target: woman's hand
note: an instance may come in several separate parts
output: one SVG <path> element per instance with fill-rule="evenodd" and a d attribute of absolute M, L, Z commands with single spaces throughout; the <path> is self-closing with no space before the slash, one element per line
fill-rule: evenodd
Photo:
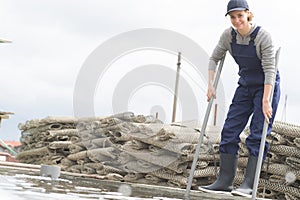
<path fill-rule="evenodd" d="M 262 100 L 262 111 L 267 123 L 269 124 L 270 122 L 270 117 L 271 119 L 273 112 L 272 114 L 272 109 L 270 101 L 270 97 L 272 88 L 272 85 L 270 84 L 265 84 L 264 87 L 264 92 Z"/>
<path fill-rule="evenodd" d="M 262 110 L 263 114 L 265 117 L 267 123 L 269 124 L 270 122 L 270 118 L 272 118 L 272 108 L 270 102 L 267 100 L 263 100 L 262 105 Z"/>
<path fill-rule="evenodd" d="M 207 101 L 211 101 L 210 100 L 212 96 L 215 100 L 216 96 L 216 91 L 213 85 L 214 75 L 215 77 L 215 71 L 213 70 L 208 70 L 208 75 L 209 79 L 208 84 L 207 97 Z"/>
<path fill-rule="evenodd" d="M 216 91 L 212 84 L 210 84 L 208 85 L 207 96 L 207 101 L 211 101 L 210 100 L 212 96 L 215 100 L 216 96 Z"/>

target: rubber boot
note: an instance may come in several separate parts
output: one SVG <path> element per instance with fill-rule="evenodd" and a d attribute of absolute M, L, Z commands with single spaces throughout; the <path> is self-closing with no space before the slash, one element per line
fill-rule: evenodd
<path fill-rule="evenodd" d="M 205 192 L 213 193 L 230 194 L 233 188 L 233 182 L 235 175 L 237 167 L 237 162 L 238 158 L 237 155 L 231 154 L 227 154 L 221 153 L 220 156 L 220 171 L 219 175 L 217 179 L 213 184 L 206 186 L 199 186 L 198 189 Z"/>
<path fill-rule="evenodd" d="M 255 176 L 258 157 L 257 157 L 250 155 L 248 159 L 248 161 L 245 174 L 243 183 L 236 189 L 231 192 L 232 195 L 238 196 L 251 197 L 252 195 L 253 187 Z"/>

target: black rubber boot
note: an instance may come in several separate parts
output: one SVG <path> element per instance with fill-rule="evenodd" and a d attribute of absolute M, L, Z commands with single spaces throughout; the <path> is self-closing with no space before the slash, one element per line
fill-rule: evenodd
<path fill-rule="evenodd" d="M 219 175 L 217 179 L 213 184 L 206 186 L 199 186 L 198 189 L 205 192 L 214 193 L 220 193 L 225 194 L 228 193 L 229 195 L 233 188 L 233 182 L 235 175 L 237 167 L 237 162 L 238 158 L 237 155 L 231 154 L 225 154 L 221 153 L 220 156 L 220 171 Z"/>
<path fill-rule="evenodd" d="M 248 159 L 248 161 L 243 183 L 236 189 L 231 192 L 232 195 L 238 196 L 251 197 L 252 195 L 253 187 L 255 176 L 256 168 L 258 159 L 259 158 L 251 155 L 250 155 Z"/>

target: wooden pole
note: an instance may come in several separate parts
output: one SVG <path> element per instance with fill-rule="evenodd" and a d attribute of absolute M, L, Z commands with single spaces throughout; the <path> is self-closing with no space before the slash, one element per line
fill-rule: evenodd
<path fill-rule="evenodd" d="M 213 125 L 216 126 L 217 120 L 217 104 L 215 104 L 214 115 L 214 121 Z"/>
<path fill-rule="evenodd" d="M 282 114 L 281 121 L 286 122 L 286 116 L 287 102 L 287 95 L 285 95 L 285 101 Z"/>
<path fill-rule="evenodd" d="M 176 78 L 174 95 L 173 108 L 172 122 L 175 122 L 176 116 L 177 100 L 178 92 L 179 76 L 180 71 L 181 59 L 181 52 L 179 52 L 178 55 L 177 69 Z"/>

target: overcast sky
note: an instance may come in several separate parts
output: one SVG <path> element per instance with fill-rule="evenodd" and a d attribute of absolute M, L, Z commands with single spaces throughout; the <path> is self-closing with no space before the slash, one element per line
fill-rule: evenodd
<path fill-rule="evenodd" d="M 1 94 L 0 111 L 11 111 L 16 114 L 8 120 L 3 120 L 0 132 L 0 138 L 6 140 L 19 140 L 20 134 L 17 125 L 31 119 L 52 116 L 73 116 L 73 95 L 76 79 L 83 64 L 90 54 L 100 45 L 114 36 L 130 31 L 145 28 L 167 29 L 184 35 L 198 44 L 210 55 L 224 29 L 230 26 L 229 18 L 224 17 L 226 10 L 227 1 L 221 0 L 75 0 L 0 0 L 0 11 L 1 25 L 0 38 L 13 41 L 11 44 L 0 44 L 0 67 L 1 71 L 0 88 Z M 284 96 L 288 95 L 286 115 L 286 122 L 300 124 L 299 114 L 300 110 L 299 77 L 299 58 L 300 30 L 296 28 L 300 23 L 300 18 L 296 6 L 285 5 L 298 5 L 297 0 L 249 0 L 249 5 L 254 14 L 254 21 L 270 32 L 276 45 L 282 47 L 279 64 L 279 68 L 282 79 L 282 94 L 276 120 L 283 120 Z M 134 91 L 130 100 L 126 99 L 129 103 L 128 108 L 137 114 L 147 114 L 156 106 L 167 123 L 170 119 L 173 100 L 170 92 L 159 91 L 163 89 L 156 86 L 144 88 L 144 91 Z M 132 67 L 150 64 L 165 65 L 176 70 L 177 56 L 163 52 L 148 51 L 150 52 L 137 52 L 119 59 L 111 67 L 122 71 L 115 76 L 111 70 L 110 78 L 121 79 Z M 219 109 L 225 113 L 237 83 L 237 67 L 230 56 L 227 56 L 222 75 L 222 81 L 224 86 L 226 107 Z M 203 101 L 203 111 L 206 106 L 205 97 L 206 85 L 202 79 L 192 78 L 192 68 L 183 62 L 182 67 L 183 75 L 191 78 L 189 82 L 195 90 L 199 90 L 197 98 Z M 97 93 L 95 97 L 95 111 L 96 115 L 104 116 L 112 114 L 110 93 L 106 93 L 106 97 Z M 111 88 L 107 86 L 106 90 L 113 90 L 117 80 L 112 83 L 107 80 L 107 85 L 112 84 Z M 208 66 L 196 66 L 204 68 Z M 151 93 L 155 95 L 146 96 Z"/>

